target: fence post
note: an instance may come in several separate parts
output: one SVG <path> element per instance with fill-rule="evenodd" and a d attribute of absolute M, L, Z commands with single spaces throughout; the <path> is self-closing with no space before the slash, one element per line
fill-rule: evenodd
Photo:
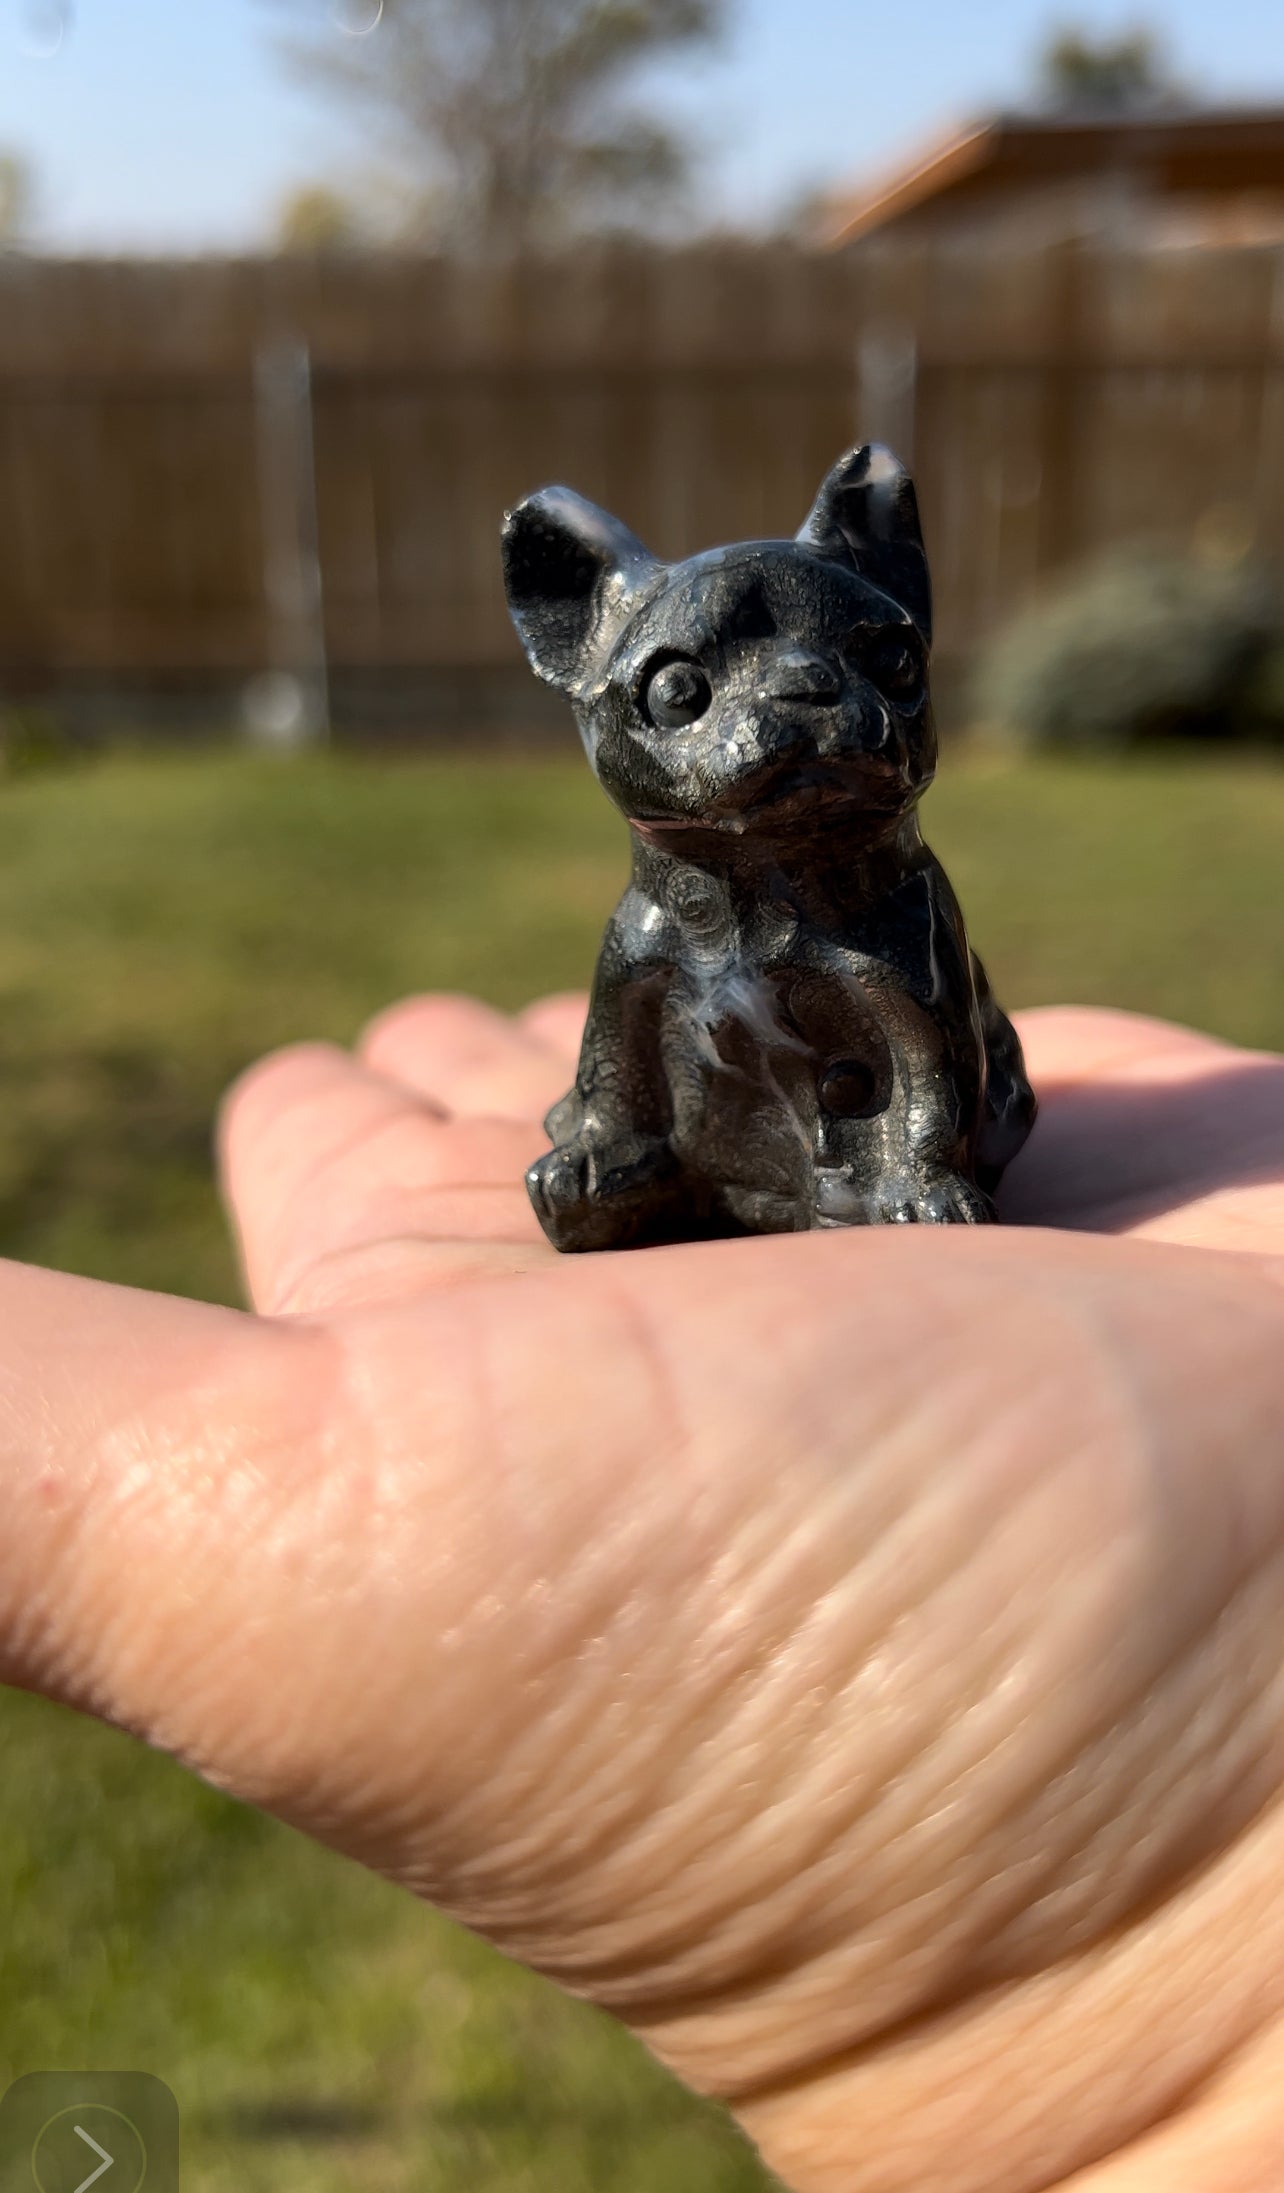
<path fill-rule="evenodd" d="M 261 345 L 255 357 L 255 403 L 259 503 L 263 553 L 263 582 L 268 634 L 267 675 L 252 681 L 245 699 L 250 729 L 269 742 L 286 745 L 325 741 L 330 733 L 329 690 L 316 493 L 311 364 L 307 345 L 293 340 Z"/>
<path fill-rule="evenodd" d="M 1082 345 L 1084 249 L 1077 239 L 1050 247 L 1050 267 L 1053 291 L 1049 320 L 1049 347 L 1043 359 L 1043 395 L 1041 433 L 1041 504 L 1037 534 L 1037 565 L 1040 578 L 1073 559 L 1081 541 L 1078 474 L 1082 456 L 1082 382 L 1085 364 Z"/>
<path fill-rule="evenodd" d="M 1255 544 L 1259 551 L 1276 559 L 1284 552 L 1284 247 L 1272 252 L 1263 353 L 1259 416 L 1254 521 Z"/>

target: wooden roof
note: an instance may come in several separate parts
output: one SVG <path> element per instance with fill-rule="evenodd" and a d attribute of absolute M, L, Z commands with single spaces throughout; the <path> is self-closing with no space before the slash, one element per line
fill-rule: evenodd
<path fill-rule="evenodd" d="M 1284 106 L 1279 108 L 1163 111 L 1141 115 L 1001 116 L 955 131 L 864 192 L 831 199 L 822 239 L 837 247 L 921 213 L 969 211 L 1042 185 L 1106 175 L 1137 175 L 1156 194 L 1217 196 L 1284 191 Z"/>

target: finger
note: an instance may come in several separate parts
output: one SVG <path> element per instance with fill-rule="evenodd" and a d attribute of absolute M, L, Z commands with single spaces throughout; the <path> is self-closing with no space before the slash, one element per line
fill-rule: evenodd
<path fill-rule="evenodd" d="M 357 1050 L 364 1064 L 450 1114 L 460 1116 L 488 1115 L 513 1120 L 539 1120 L 567 1089 L 566 1058 L 515 1020 L 476 999 L 444 993 L 409 999 L 379 1016 L 363 1034 Z"/>
<path fill-rule="evenodd" d="M 160 1661 L 175 1682 L 204 1622 L 207 1579 L 219 1571 L 218 1527 L 253 1510 L 266 1456 L 278 1462 L 322 1402 L 322 1384 L 307 1337 L 272 1328 L 237 1312 L 0 1262 L 0 1679 L 67 1698 L 164 1738 L 157 1701 L 145 1701 L 137 1676 L 159 1632 L 169 1633 Z"/>
<path fill-rule="evenodd" d="M 1114 1232 L 1129 1231 L 1184 1244 L 1278 1256 L 1284 1249 L 1284 1062 L 1169 1024 L 1121 1013 L 1057 1009 L 1019 1016 L 1019 1028 L 1041 1110 L 1035 1133 L 1006 1176 L 999 1194 L 1000 1212 L 1009 1221 Z"/>
<path fill-rule="evenodd" d="M 1172 1076 L 1204 1071 L 1242 1055 L 1235 1048 L 1207 1034 L 1150 1017 L 1112 1009 L 1047 1006 L 1013 1015 L 1032 1082 L 1041 1093 L 1052 1085 L 1127 1078 Z"/>
<path fill-rule="evenodd" d="M 518 1016 L 518 1025 L 565 1060 L 571 1069 L 577 1062 L 582 1042 L 588 1005 L 587 992 L 578 991 L 551 995 L 534 1002 Z"/>
<path fill-rule="evenodd" d="M 474 1262 L 473 1251 L 491 1251 L 494 1268 L 522 1267 L 541 1241 L 522 1176 L 545 1139 L 532 1125 L 498 1120 L 446 1121 L 406 1087 L 391 1083 L 336 1048 L 315 1044 L 282 1052 L 245 1075 L 225 1101 L 220 1126 L 220 1167 L 252 1302 L 268 1312 L 309 1309 L 402 1292 L 413 1282 L 455 1276 Z"/>

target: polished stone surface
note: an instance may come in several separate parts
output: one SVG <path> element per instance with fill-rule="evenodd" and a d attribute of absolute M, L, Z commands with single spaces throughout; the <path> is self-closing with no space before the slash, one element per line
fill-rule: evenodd
<path fill-rule="evenodd" d="M 929 691 L 930 584 L 912 481 L 889 451 L 870 445 L 848 454 L 830 471 L 797 538 L 719 548 L 671 566 L 655 559 L 619 521 L 562 486 L 527 497 L 504 520 L 504 565 L 510 609 L 533 669 L 571 700 L 594 774 L 630 822 L 633 875 L 603 937 L 576 1084 L 547 1120 L 553 1147 L 527 1174 L 533 1204 L 549 1240 L 565 1251 L 863 1223 L 990 1223 L 997 1179 L 1028 1136 L 1035 1110 L 1015 1032 L 993 998 L 945 873 L 921 838 L 917 809 L 937 761 Z"/>

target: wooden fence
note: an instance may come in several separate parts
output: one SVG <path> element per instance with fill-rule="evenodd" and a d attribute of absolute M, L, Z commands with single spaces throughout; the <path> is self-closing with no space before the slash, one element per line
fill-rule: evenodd
<path fill-rule="evenodd" d="M 505 504 L 538 483 L 561 477 L 615 508 L 659 551 L 674 555 L 727 537 L 793 530 L 837 451 L 871 434 L 896 444 L 917 472 L 936 584 L 941 652 L 957 659 L 1060 565 L 1114 539 L 1142 535 L 1207 539 L 1284 555 L 1284 256 L 1261 249 L 1102 254 L 1065 246 L 1030 253 L 934 247 L 843 256 L 725 246 L 670 255 L 604 247 L 563 262 L 494 271 L 398 258 L 148 264 L 0 261 L 0 693 L 230 693 L 264 669 L 328 678 L 350 720 L 536 717 L 498 585 L 497 522 Z"/>

